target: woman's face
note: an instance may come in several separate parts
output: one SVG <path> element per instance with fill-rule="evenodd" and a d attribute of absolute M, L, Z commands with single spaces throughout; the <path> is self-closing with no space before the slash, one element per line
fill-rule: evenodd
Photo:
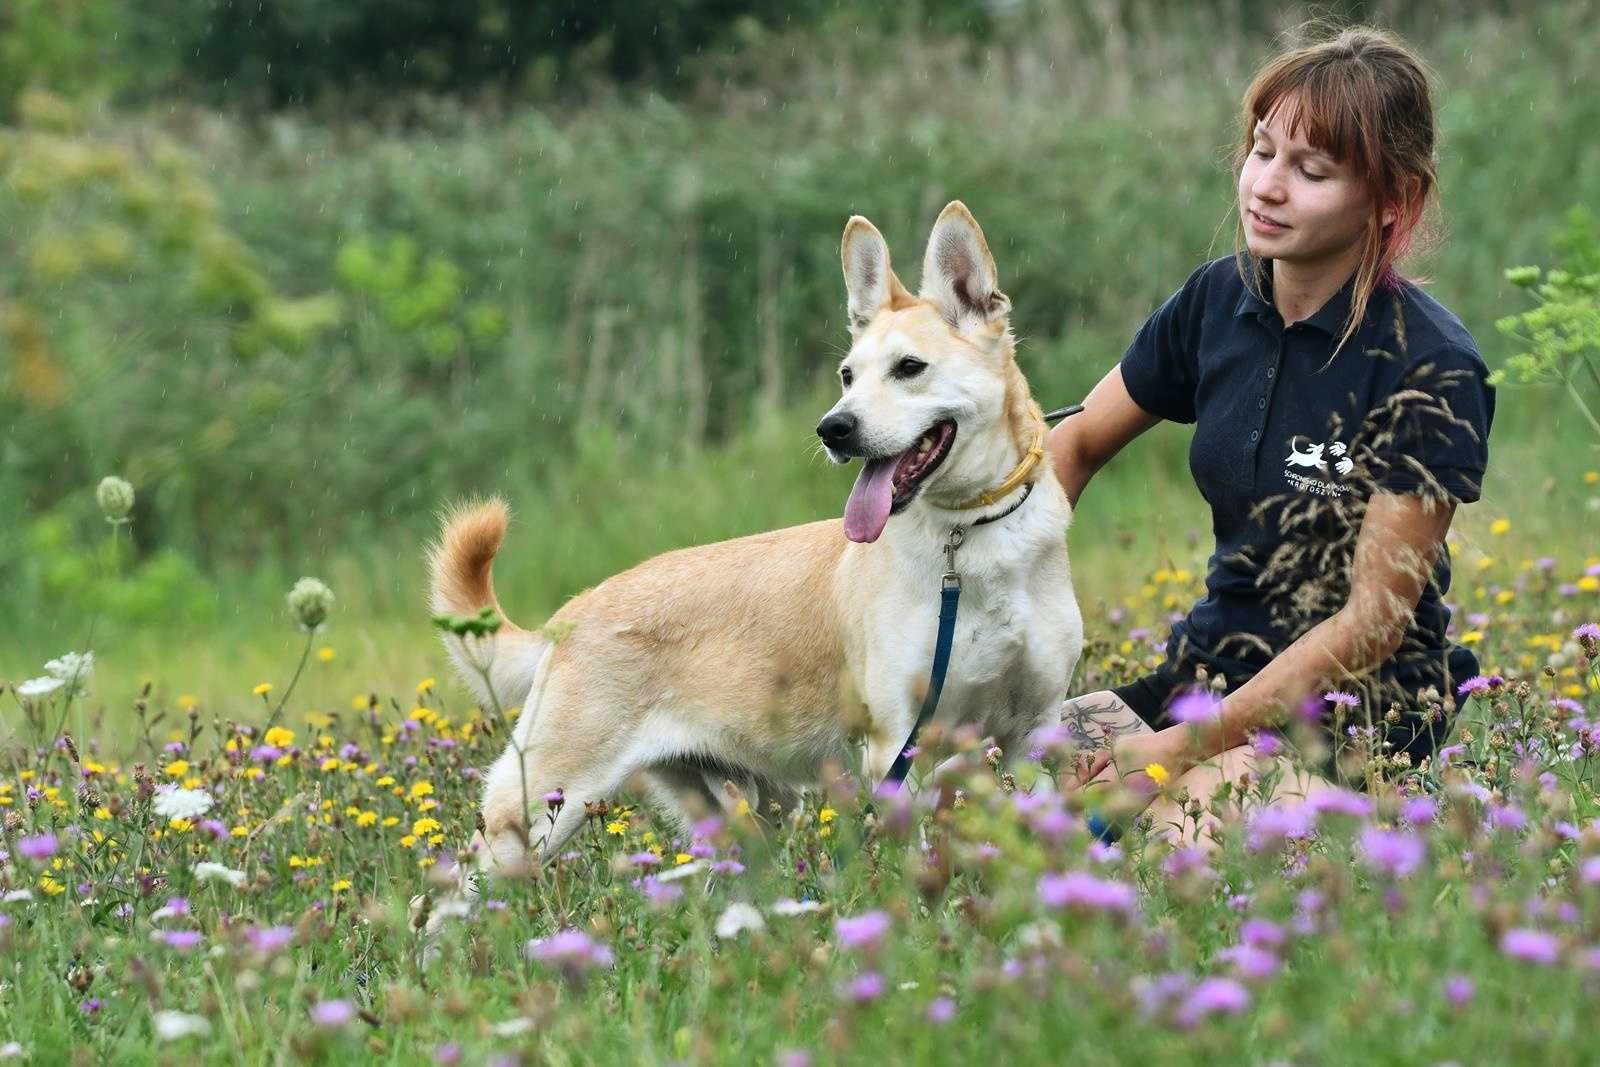
<path fill-rule="evenodd" d="M 1255 256 L 1299 265 L 1342 264 L 1347 257 L 1356 257 L 1368 223 L 1370 203 L 1366 189 L 1357 181 L 1350 168 L 1304 141 L 1304 128 L 1291 137 L 1284 121 L 1285 108 L 1278 106 L 1255 126 L 1253 145 L 1239 175 L 1239 206 L 1249 251 Z M 1384 224 L 1390 221 L 1386 210 Z"/>

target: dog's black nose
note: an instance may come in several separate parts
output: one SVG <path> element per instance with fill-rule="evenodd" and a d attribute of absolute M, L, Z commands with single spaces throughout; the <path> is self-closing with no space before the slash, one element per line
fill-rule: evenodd
<path fill-rule="evenodd" d="M 851 444 L 859 424 L 855 416 L 842 412 L 834 412 L 825 417 L 817 427 L 817 432 L 825 444 L 834 449 L 842 449 Z"/>

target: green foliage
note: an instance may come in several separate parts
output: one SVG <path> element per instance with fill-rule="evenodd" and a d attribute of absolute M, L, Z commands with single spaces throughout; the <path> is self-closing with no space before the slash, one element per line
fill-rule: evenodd
<path fill-rule="evenodd" d="M 72 519 L 65 512 L 52 512 L 35 518 L 24 532 L 17 589 L 28 592 L 28 601 L 50 605 L 52 611 L 84 619 L 101 617 L 113 625 L 156 625 L 179 628 L 210 623 L 217 618 L 218 598 L 215 588 L 185 556 L 170 548 L 155 549 L 142 559 L 133 559 L 126 543 L 106 535 L 86 545 Z"/>
<path fill-rule="evenodd" d="M 1495 371 L 1491 379 L 1496 385 L 1512 379 L 1520 383 L 1553 382 L 1561 384 L 1599 437 L 1600 424 L 1586 395 L 1600 398 L 1600 290 L 1600 238 L 1594 214 L 1582 205 L 1571 211 L 1565 229 L 1557 236 L 1558 265 L 1545 272 L 1532 266 L 1507 269 L 1506 280 L 1528 292 L 1538 304 L 1535 308 L 1498 319 L 1497 329 L 1528 347 L 1506 359 L 1504 368 Z"/>

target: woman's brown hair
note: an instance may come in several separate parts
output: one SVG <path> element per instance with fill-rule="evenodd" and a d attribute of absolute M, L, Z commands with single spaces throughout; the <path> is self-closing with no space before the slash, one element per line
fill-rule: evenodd
<path fill-rule="evenodd" d="M 1435 131 L 1430 72 L 1421 59 L 1395 35 L 1378 28 L 1352 25 L 1324 39 L 1281 53 L 1257 74 L 1243 97 L 1241 141 L 1233 158 L 1236 179 L 1253 147 L 1255 126 L 1280 108 L 1291 137 L 1303 131 L 1308 143 L 1349 167 L 1370 196 L 1371 210 L 1348 319 L 1335 353 L 1361 324 L 1370 298 L 1379 286 L 1396 282 L 1395 263 L 1413 246 L 1436 188 Z M 1261 280 L 1248 270 L 1242 217 L 1236 231 L 1236 255 L 1247 284 L 1259 290 Z M 1387 207 L 1397 213 L 1389 226 L 1383 226 L 1382 215 Z"/>

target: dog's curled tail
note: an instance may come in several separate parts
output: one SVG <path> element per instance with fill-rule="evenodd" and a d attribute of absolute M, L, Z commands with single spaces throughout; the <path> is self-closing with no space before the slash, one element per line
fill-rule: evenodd
<path fill-rule="evenodd" d="M 501 497 L 459 503 L 443 517 L 443 529 L 438 539 L 427 547 L 430 607 L 437 614 L 473 615 L 490 606 L 501 621 L 501 629 L 491 638 L 464 640 L 446 632 L 443 640 L 462 678 L 486 706 L 496 702 L 503 710 L 518 707 L 526 700 L 535 678 L 546 644 L 537 633 L 518 628 L 505 614 L 495 597 L 491 567 L 509 526 L 509 508 Z"/>

